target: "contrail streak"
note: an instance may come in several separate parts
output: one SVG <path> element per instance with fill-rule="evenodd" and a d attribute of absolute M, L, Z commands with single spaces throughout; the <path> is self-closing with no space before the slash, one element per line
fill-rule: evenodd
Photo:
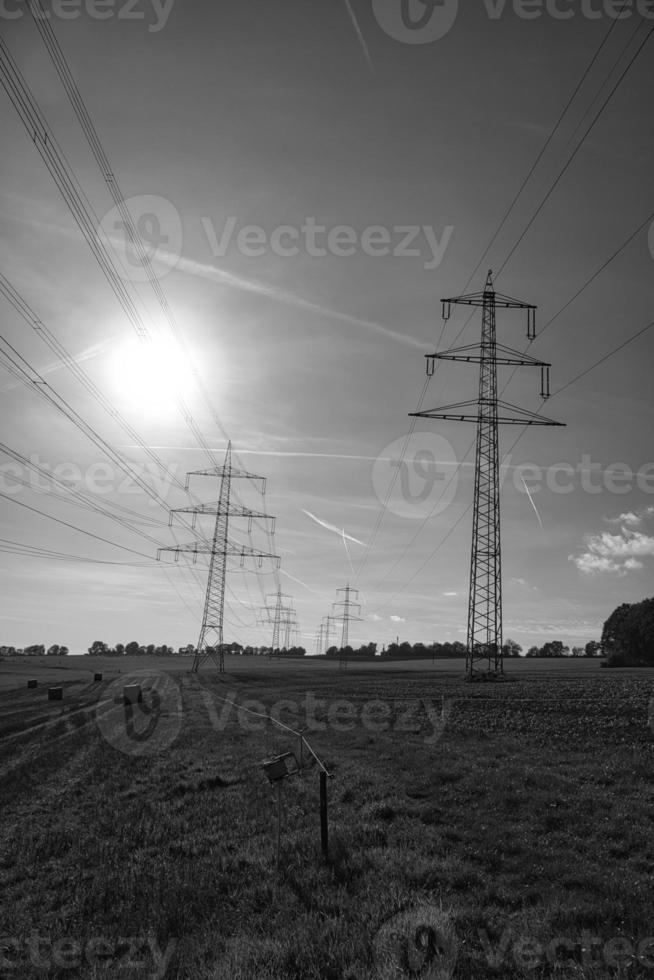
<path fill-rule="evenodd" d="M 344 0 L 345 6 L 351 21 L 370 70 L 374 75 L 375 69 L 368 47 L 353 10 L 350 0 Z"/>
<path fill-rule="evenodd" d="M 521 478 L 526 492 L 536 515 L 541 529 L 543 528 L 543 524 L 539 513 L 537 509 L 531 494 L 522 474 L 521 473 Z"/>
<path fill-rule="evenodd" d="M 342 529 L 320 519 L 306 509 L 302 509 L 302 512 L 315 522 L 326 529 L 335 533 L 342 538 L 345 544 L 345 539 L 365 547 L 363 542 L 348 534 Z"/>
<path fill-rule="evenodd" d="M 306 589 L 310 592 L 315 595 L 322 595 L 322 593 L 318 592 L 307 585 L 306 583 L 292 575 L 282 568 L 280 568 L 280 574 L 284 575 L 296 583 L 300 585 Z"/>
<path fill-rule="evenodd" d="M 157 253 L 157 261 L 190 275 L 198 276 L 231 288 L 267 298 L 279 303 L 315 314 L 372 332 L 424 352 L 427 345 L 422 341 L 407 334 L 403 334 L 381 324 L 338 311 L 307 300 L 286 290 L 223 270 L 214 265 L 201 262 L 159 249 Z M 118 249 L 124 248 L 124 243 L 117 239 L 110 238 L 111 243 Z"/>

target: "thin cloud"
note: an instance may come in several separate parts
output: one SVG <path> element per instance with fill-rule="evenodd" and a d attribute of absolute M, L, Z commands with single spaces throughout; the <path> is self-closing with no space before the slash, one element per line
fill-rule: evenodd
<path fill-rule="evenodd" d="M 370 71 L 374 74 L 375 70 L 369 50 L 365 39 L 361 30 L 357 19 L 354 13 L 350 0 L 344 0 L 345 6 L 356 35 L 363 52 Z"/>
<path fill-rule="evenodd" d="M 604 573 L 624 575 L 631 571 L 643 568 L 642 558 L 654 556 L 654 537 L 632 529 L 625 524 L 617 534 L 603 532 L 586 536 L 585 541 L 585 550 L 578 556 L 569 555 L 569 558 L 581 572 L 587 574 Z"/>
<path fill-rule="evenodd" d="M 402 334 L 381 324 L 340 312 L 305 299 L 293 293 L 257 280 L 249 279 L 218 268 L 214 265 L 201 262 L 161 250 L 157 250 L 157 261 L 188 274 L 208 279 L 222 285 L 244 292 L 264 297 L 288 306 L 354 326 L 424 352 L 426 346 L 424 342 L 407 334 Z M 116 239 L 109 239 L 116 248 L 124 248 L 124 243 Z"/>
<path fill-rule="evenodd" d="M 524 479 L 524 476 L 521 475 L 522 482 L 533 509 L 535 513 L 539 523 L 542 530 L 543 524 L 539 513 L 534 502 L 532 495 Z"/>
<path fill-rule="evenodd" d="M 302 512 L 317 524 L 330 531 L 337 534 L 342 540 L 346 539 L 363 547 L 366 547 L 363 542 L 348 534 L 343 529 L 339 528 L 334 525 L 319 518 L 306 509 L 302 509 Z"/>

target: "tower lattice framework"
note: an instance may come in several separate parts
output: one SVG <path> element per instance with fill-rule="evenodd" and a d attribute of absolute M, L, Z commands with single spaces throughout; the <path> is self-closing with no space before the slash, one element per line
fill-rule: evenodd
<path fill-rule="evenodd" d="M 186 544 L 160 549 L 157 554 L 158 560 L 162 552 L 173 552 L 177 562 L 181 553 L 192 554 L 194 564 L 199 555 L 208 555 L 210 559 L 202 622 L 192 669 L 195 673 L 210 658 L 220 671 L 224 673 L 224 612 L 226 583 L 229 558 L 239 558 L 242 566 L 247 558 L 257 558 L 260 566 L 264 558 L 272 559 L 279 565 L 279 556 L 233 542 L 229 538 L 230 517 L 247 518 L 249 531 L 254 518 L 273 521 L 272 532 L 274 534 L 274 518 L 264 512 L 255 511 L 232 502 L 232 479 L 245 479 L 261 482 L 261 492 L 265 494 L 265 478 L 233 467 L 231 442 L 229 442 L 223 465 L 187 473 L 185 489 L 189 490 L 191 476 L 220 477 L 220 483 L 218 502 L 178 508 L 171 511 L 169 524 L 172 524 L 175 513 L 191 515 L 192 527 L 196 526 L 198 516 L 215 515 L 213 537 L 210 541 L 205 538 Z"/>
<path fill-rule="evenodd" d="M 563 424 L 498 400 L 498 365 L 533 366 L 541 369 L 541 398 L 549 398 L 549 363 L 496 343 L 496 308 L 527 310 L 527 337 L 530 342 L 535 339 L 535 306 L 495 292 L 490 271 L 483 291 L 443 300 L 443 317 L 448 320 L 452 304 L 482 307 L 481 343 L 427 355 L 427 373 L 433 376 L 436 360 L 448 360 L 479 364 L 478 400 L 443 406 L 429 411 L 412 413 L 413 417 L 434 418 L 459 421 L 475 421 L 477 426 L 472 538 L 467 629 L 466 676 L 472 680 L 482 664 L 485 670 L 501 674 L 503 670 L 502 574 L 500 520 L 500 479 L 499 428 L 501 424 L 557 426 Z"/>

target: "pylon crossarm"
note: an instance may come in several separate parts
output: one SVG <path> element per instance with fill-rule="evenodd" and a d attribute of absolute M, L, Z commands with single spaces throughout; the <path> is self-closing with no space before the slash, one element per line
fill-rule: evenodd
<path fill-rule="evenodd" d="M 441 302 L 448 305 L 455 304 L 477 306 L 483 307 L 486 298 L 487 301 L 489 295 L 489 291 L 483 291 L 456 297 L 442 298 Z M 495 293 L 491 290 L 496 307 L 536 310 L 536 306 L 508 296 L 499 293 Z"/>
<path fill-rule="evenodd" d="M 265 489 L 266 478 L 250 472 L 229 467 L 222 465 L 187 472 L 187 486 L 191 476 L 222 477 L 228 475 L 230 479 L 248 479 L 254 481 L 260 481 Z"/>
<path fill-rule="evenodd" d="M 495 421 L 499 424 L 554 426 L 564 426 L 565 424 L 500 401 L 496 403 L 498 408 L 518 413 L 518 415 L 503 415 L 498 413 L 496 417 L 489 414 L 487 418 L 483 410 L 484 406 L 483 402 L 469 401 L 440 407 L 430 410 L 410 414 L 411 417 L 439 419 L 454 421 L 478 422 L 480 420 Z M 473 408 L 475 411 L 465 412 L 460 412 L 464 408 Z"/>
<path fill-rule="evenodd" d="M 454 348 L 437 353 L 424 355 L 428 361 L 427 374 L 433 373 L 433 360 L 444 360 L 474 363 L 481 363 L 484 354 L 479 343 L 458 348 Z M 542 361 L 508 347 L 497 344 L 497 350 L 502 354 L 496 357 L 496 364 L 504 366 L 521 366 L 550 367 L 551 363 Z"/>
<path fill-rule="evenodd" d="M 498 421 L 505 424 L 543 425 L 550 426 L 564 427 L 567 423 L 558 422 L 542 416 L 541 415 L 505 402 L 498 400 L 497 404 L 499 408 L 509 411 L 519 413 L 521 417 L 513 418 L 499 416 Z"/>

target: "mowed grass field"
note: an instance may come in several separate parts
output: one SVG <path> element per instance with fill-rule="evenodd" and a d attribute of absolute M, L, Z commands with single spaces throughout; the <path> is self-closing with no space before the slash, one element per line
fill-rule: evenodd
<path fill-rule="evenodd" d="M 598 661 L 507 662 L 508 683 L 468 685 L 460 661 L 349 665 L 227 657 L 224 675 L 209 665 L 193 675 L 186 659 L 71 658 L 61 665 L 33 658 L 0 662 L 0 791 L 2 802 L 0 870 L 0 977 L 158 977 L 239 980 L 372 980 L 377 977 L 654 977 L 654 736 L 649 725 L 654 673 L 600 669 Z M 271 713 L 306 737 L 329 771 L 329 860 L 323 860 L 320 843 L 318 763 L 303 748 L 304 773 L 271 788 L 260 765 L 264 760 L 289 749 L 299 755 L 299 739 L 261 717 Z M 136 680 L 142 688 L 142 704 L 124 705 L 123 686 Z M 62 683 L 63 702 L 47 701 L 47 687 Z M 281 814 L 280 866 L 276 867 L 277 825 Z M 39 680 L 36 690 L 26 689 L 28 676 Z"/>

